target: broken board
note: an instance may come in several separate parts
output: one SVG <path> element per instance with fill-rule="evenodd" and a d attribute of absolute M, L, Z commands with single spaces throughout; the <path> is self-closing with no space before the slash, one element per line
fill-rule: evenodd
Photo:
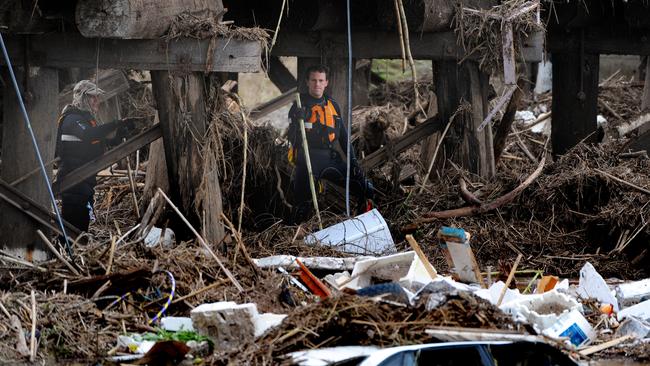
<path fill-rule="evenodd" d="M 440 245 L 447 261 L 449 268 L 453 268 L 456 275 L 460 281 L 468 283 L 476 283 L 483 284 L 481 273 L 473 252 L 469 244 L 470 234 L 461 229 L 445 227 L 441 227 L 437 235 L 441 241 Z"/>

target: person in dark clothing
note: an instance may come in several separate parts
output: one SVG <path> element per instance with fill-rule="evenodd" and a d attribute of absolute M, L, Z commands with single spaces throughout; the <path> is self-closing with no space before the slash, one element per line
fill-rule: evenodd
<path fill-rule="evenodd" d="M 100 102 L 99 97 L 104 92 L 89 80 L 82 80 L 75 85 L 73 92 L 73 100 L 71 104 L 65 106 L 58 120 L 58 126 L 56 154 L 60 159 L 57 175 L 57 180 L 92 160 L 98 157 L 104 153 L 107 143 L 114 142 L 124 136 L 124 132 L 133 128 L 133 122 L 128 119 L 118 120 L 100 125 L 98 124 L 94 115 L 98 110 Z M 87 231 L 93 214 L 94 194 L 94 189 L 97 177 L 93 176 L 61 193 L 63 218 L 82 231 Z"/>
<path fill-rule="evenodd" d="M 324 179 L 345 188 L 346 173 L 347 133 L 339 105 L 328 95 L 324 93 L 328 83 L 327 77 L 328 69 L 322 65 L 308 67 L 306 74 L 306 81 L 309 93 L 300 95 L 302 108 L 298 108 L 295 102 L 289 113 L 290 123 L 288 134 L 288 138 L 291 145 L 288 156 L 291 163 L 295 164 L 295 168 L 292 183 L 294 202 L 293 222 L 298 223 L 304 221 L 310 215 L 312 207 L 308 173 L 302 143 L 299 119 L 304 119 L 311 164 L 315 182 Z M 350 194 L 357 198 L 357 207 L 359 212 L 365 209 L 367 200 L 372 199 L 373 191 L 372 184 L 365 178 L 352 149 L 350 159 Z"/>

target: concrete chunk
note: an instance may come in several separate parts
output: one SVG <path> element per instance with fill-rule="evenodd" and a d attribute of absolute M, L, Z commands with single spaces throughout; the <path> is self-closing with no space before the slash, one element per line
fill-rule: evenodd
<path fill-rule="evenodd" d="M 190 313 L 194 327 L 199 333 L 212 339 L 217 350 L 231 350 L 237 348 L 243 344 L 254 340 L 255 332 L 254 320 L 258 315 L 257 307 L 254 303 L 241 304 L 239 305 L 234 302 L 219 302 L 217 303 L 210 303 L 201 305 L 194 309 Z"/>

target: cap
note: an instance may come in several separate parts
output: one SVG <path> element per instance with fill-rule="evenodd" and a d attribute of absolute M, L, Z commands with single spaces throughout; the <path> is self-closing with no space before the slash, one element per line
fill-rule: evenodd
<path fill-rule="evenodd" d="M 95 96 L 105 94 L 105 91 L 99 88 L 98 88 L 96 84 L 88 80 L 81 80 L 74 86 L 73 93 L 74 96 L 91 95 Z"/>

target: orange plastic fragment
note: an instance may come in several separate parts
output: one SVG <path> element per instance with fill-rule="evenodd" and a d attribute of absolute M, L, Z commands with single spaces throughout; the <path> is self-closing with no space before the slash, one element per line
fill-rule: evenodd
<path fill-rule="evenodd" d="M 314 294 L 322 299 L 329 297 L 331 293 L 327 286 L 320 281 L 301 261 L 296 258 L 295 261 L 299 266 L 299 270 L 298 275 L 300 279 L 307 287 Z"/>
<path fill-rule="evenodd" d="M 559 279 L 557 276 L 553 276 L 547 275 L 548 276 L 543 276 L 539 281 L 536 291 L 539 294 L 544 293 L 553 289 L 559 281 Z"/>

